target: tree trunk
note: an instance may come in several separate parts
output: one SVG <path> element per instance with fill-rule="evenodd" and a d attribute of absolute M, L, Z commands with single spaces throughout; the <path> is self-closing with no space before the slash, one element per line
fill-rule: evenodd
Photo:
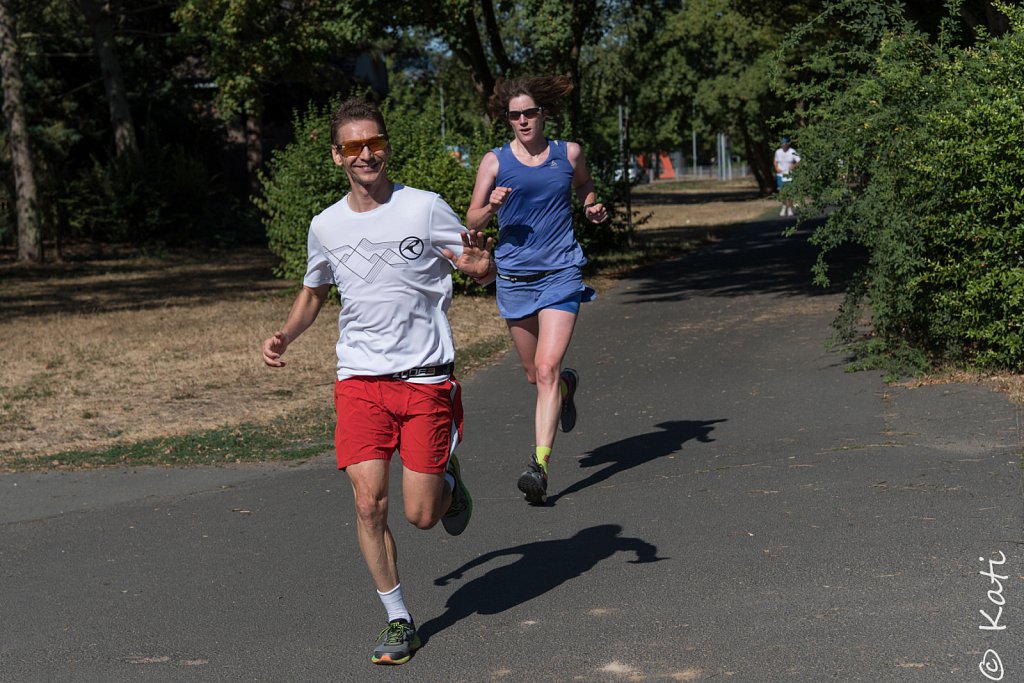
<path fill-rule="evenodd" d="M 448 43 L 452 50 L 463 63 L 471 69 L 475 88 L 486 113 L 487 103 L 492 94 L 496 80 L 492 73 L 483 43 L 472 4 L 467 4 L 454 19 L 461 25 L 460 38 L 461 45 L 456 46 L 453 42 Z"/>
<path fill-rule="evenodd" d="M 250 191 L 254 196 L 259 193 L 260 187 L 257 172 L 263 164 L 262 131 L 262 116 L 258 113 L 252 113 L 246 116 L 245 129 L 245 140 L 246 160 Z"/>
<path fill-rule="evenodd" d="M 110 15 L 98 4 L 97 0 L 77 0 L 80 7 L 93 34 L 95 51 L 100 64 L 102 79 L 104 83 L 114 138 L 115 152 L 118 157 L 129 155 L 133 157 L 139 157 L 139 149 L 123 78 L 115 46 L 113 25 Z"/>
<path fill-rule="evenodd" d="M 40 225 L 34 166 L 31 157 L 28 132 L 22 96 L 23 83 L 20 72 L 14 26 L 14 18 L 10 0 L 0 0 L 0 82 L 3 94 L 3 113 L 8 126 L 15 182 L 15 194 L 18 240 L 17 261 L 41 262 L 43 258 L 42 237 Z"/>
<path fill-rule="evenodd" d="M 485 25 L 491 48 L 493 54 L 496 62 L 498 73 L 507 77 L 511 75 L 513 66 L 505 51 L 496 18 L 492 0 L 483 0 L 481 4 Z"/>
<path fill-rule="evenodd" d="M 737 117 L 738 127 L 742 137 L 748 162 L 758 184 L 760 196 L 768 196 L 776 190 L 773 161 L 774 149 L 769 150 L 769 145 L 764 141 L 756 138 L 751 132 L 747 124 L 746 119 L 741 112 Z"/>
<path fill-rule="evenodd" d="M 570 94 L 570 118 L 574 136 L 578 139 L 589 137 L 590 121 L 586 121 L 586 131 L 583 122 L 580 64 L 586 29 L 596 12 L 596 3 L 592 0 L 579 0 L 572 3 L 571 11 L 571 39 L 572 43 L 569 47 L 569 73 L 567 74 L 574 86 L 573 90 Z"/>

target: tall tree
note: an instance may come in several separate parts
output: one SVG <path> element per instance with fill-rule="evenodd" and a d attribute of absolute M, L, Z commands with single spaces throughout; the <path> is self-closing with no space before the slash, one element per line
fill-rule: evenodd
<path fill-rule="evenodd" d="M 497 78 L 524 75 L 557 74 L 569 76 L 576 85 L 568 107 L 571 125 L 577 135 L 589 128 L 582 103 L 583 91 L 580 87 L 586 48 L 597 41 L 606 29 L 610 8 L 650 0 L 635 0 L 623 3 L 619 0 L 526 0 L 519 2 L 497 2 L 490 0 L 421 0 L 395 16 L 402 25 L 419 27 L 437 36 L 472 73 L 474 90 L 483 113 Z"/>
<path fill-rule="evenodd" d="M 101 6 L 97 0 L 76 0 L 85 17 L 93 36 L 95 54 L 99 62 L 109 110 L 116 154 L 120 157 L 139 157 L 139 147 L 115 42 L 113 19 L 110 12 L 114 4 L 108 2 Z"/>
<path fill-rule="evenodd" d="M 405 6 L 396 13 L 393 20 L 397 25 L 417 29 L 425 29 L 428 33 L 438 36 L 452 53 L 469 71 L 472 77 L 473 91 L 481 113 L 487 112 L 487 101 L 499 76 L 507 76 L 514 72 L 515 66 L 505 47 L 501 27 L 504 18 L 498 16 L 492 0 L 473 1 L 469 0 L 420 0 Z"/>
<path fill-rule="evenodd" d="M 668 66 L 658 58 L 661 53 L 658 42 L 658 35 L 665 30 L 665 7 L 661 0 L 634 0 L 630 2 L 608 3 L 604 9 L 605 17 L 603 23 L 599 18 L 592 22 L 602 28 L 598 39 L 589 41 L 584 51 L 581 78 L 581 96 L 587 99 L 593 117 L 605 125 L 605 138 L 613 143 L 611 149 L 626 141 L 619 135 L 626 135 L 642 149 L 677 146 L 675 116 L 680 111 L 678 94 L 670 90 L 671 83 L 662 78 L 667 72 L 677 76 L 681 69 L 679 64 Z M 623 122 L 632 124 L 619 131 L 619 110 L 623 113 Z M 621 153 L 630 156 L 629 145 L 624 144 Z M 625 162 L 621 159 L 614 164 L 621 168 Z M 661 106 L 661 102 L 673 102 L 668 106 Z"/>
<path fill-rule="evenodd" d="M 185 0 L 174 13 L 185 40 L 198 51 L 204 66 L 214 78 L 218 89 L 216 99 L 220 115 L 228 121 L 237 117 L 244 119 L 248 168 L 253 187 L 259 187 L 255 171 L 262 163 L 262 120 L 270 87 L 286 81 L 315 89 L 326 87 L 333 91 L 346 80 L 336 67 L 342 57 L 379 39 L 371 29 L 388 25 L 389 12 L 383 3 L 322 2 L 313 0 Z"/>
<path fill-rule="evenodd" d="M 17 260 L 40 262 L 43 256 L 35 174 L 32 158 L 22 96 L 23 82 L 19 64 L 12 0 L 0 0 L 0 78 L 4 97 L 3 112 L 8 126 L 15 181 L 15 192 L 18 238 Z"/>

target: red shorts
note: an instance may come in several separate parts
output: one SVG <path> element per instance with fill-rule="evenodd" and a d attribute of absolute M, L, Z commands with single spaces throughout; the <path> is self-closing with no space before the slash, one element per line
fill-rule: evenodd
<path fill-rule="evenodd" d="M 414 471 L 424 473 L 441 473 L 445 470 L 449 458 L 461 440 L 463 423 L 461 387 L 454 378 L 435 384 L 419 384 L 391 378 L 357 377 L 337 381 L 335 387 L 335 403 L 337 418 L 335 440 L 338 468 L 343 469 L 350 465 L 373 459 L 389 460 L 397 448 L 404 465 Z"/>

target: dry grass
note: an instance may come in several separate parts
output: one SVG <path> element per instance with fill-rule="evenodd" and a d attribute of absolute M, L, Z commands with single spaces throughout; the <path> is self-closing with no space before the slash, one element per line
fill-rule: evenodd
<path fill-rule="evenodd" d="M 633 192 L 635 216 L 644 220 L 639 229 L 645 231 L 685 228 L 709 228 L 761 219 L 778 211 L 780 205 L 775 199 L 758 197 L 757 188 L 747 180 L 735 180 L 726 182 L 709 181 L 696 184 L 651 184 L 639 186 Z"/>
<path fill-rule="evenodd" d="M 219 255 L 220 263 L 197 262 L 191 257 L 105 261 L 88 268 L 60 269 L 46 278 L 7 267 L 0 289 L 7 325 L 5 370 L 0 376 L 0 466 L 13 459 L 38 457 L 71 450 L 91 450 L 116 444 L 250 422 L 263 423 L 284 415 L 313 408 L 331 401 L 337 306 L 327 306 L 313 326 L 289 350 L 285 369 L 268 369 L 260 359 L 259 344 L 283 322 L 292 298 L 289 286 L 271 277 L 271 256 L 263 251 L 251 250 Z M 503 340 L 508 335 L 490 297 L 457 297 L 451 312 L 453 332 L 460 349 L 482 340 Z M 179 286 L 162 294 L 148 290 L 157 283 L 175 282 Z"/>
<path fill-rule="evenodd" d="M 932 374 L 922 378 L 916 378 L 897 383 L 908 388 L 956 383 L 973 384 L 982 384 L 1007 395 L 1008 399 L 1015 404 L 1024 404 L 1024 375 L 1005 373 L 993 373 L 971 372 L 960 370 L 951 370 Z"/>

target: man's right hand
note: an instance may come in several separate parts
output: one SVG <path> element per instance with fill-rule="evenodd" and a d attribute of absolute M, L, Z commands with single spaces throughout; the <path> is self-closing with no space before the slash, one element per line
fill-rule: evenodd
<path fill-rule="evenodd" d="M 289 343 L 288 335 L 282 331 L 276 331 L 274 335 L 263 342 L 262 349 L 263 359 L 266 364 L 271 367 L 283 367 L 287 363 L 281 359 Z"/>

